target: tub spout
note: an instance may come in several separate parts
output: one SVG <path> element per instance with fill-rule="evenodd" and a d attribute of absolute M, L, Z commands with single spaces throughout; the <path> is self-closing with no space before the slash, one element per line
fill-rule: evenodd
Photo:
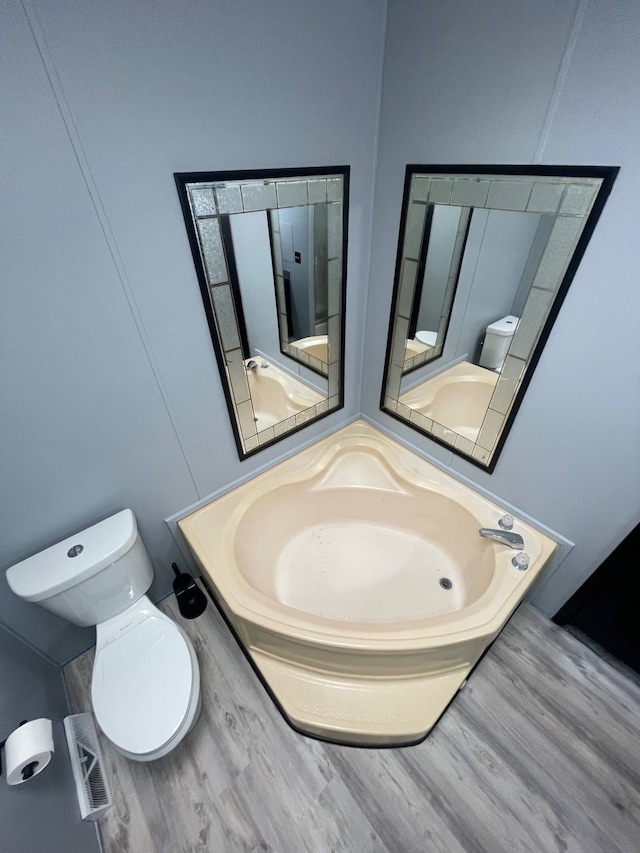
<path fill-rule="evenodd" d="M 481 528 L 479 532 L 481 536 L 491 539 L 506 545 L 516 550 L 522 550 L 524 547 L 524 542 L 522 536 L 519 534 L 498 529 Z"/>
<path fill-rule="evenodd" d="M 257 367 L 257 362 L 252 359 L 247 362 L 246 366 L 246 370 L 248 371 L 255 370 Z"/>

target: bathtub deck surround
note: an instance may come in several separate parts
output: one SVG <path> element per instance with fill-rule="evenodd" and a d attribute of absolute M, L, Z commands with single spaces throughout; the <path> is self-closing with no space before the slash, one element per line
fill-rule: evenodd
<path fill-rule="evenodd" d="M 505 511 L 360 419 L 181 520 L 179 526 L 223 612 L 290 723 L 300 731 L 341 743 L 375 746 L 410 744 L 425 737 L 464 683 L 474 665 L 504 625 L 556 548 L 556 542 L 517 519 L 512 530 L 523 537 L 529 568 L 523 572 L 512 562 L 516 552 L 503 544 L 480 536 L 480 528 L 496 528 Z"/>

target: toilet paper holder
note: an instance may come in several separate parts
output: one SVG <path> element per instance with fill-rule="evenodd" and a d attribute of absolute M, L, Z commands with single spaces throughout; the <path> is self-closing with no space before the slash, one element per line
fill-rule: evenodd
<path fill-rule="evenodd" d="M 48 766 L 55 751 L 55 744 L 53 738 L 52 723 L 50 719 L 43 717 L 31 720 L 22 720 L 18 726 L 0 743 L 0 750 L 4 748 L 4 765 L 7 784 L 11 786 L 21 784 L 39 774 Z M 0 774 L 3 767 L 0 763 Z"/>
<path fill-rule="evenodd" d="M 25 781 L 32 777 L 38 765 L 38 762 L 32 762 L 24 767 L 22 773 L 23 777 L 23 781 Z M 6 738 L 0 742 L 0 777 L 2 774 L 2 751 L 6 744 L 7 738 Z M 22 720 L 19 724 L 18 728 L 26 724 L 29 720 Z"/>

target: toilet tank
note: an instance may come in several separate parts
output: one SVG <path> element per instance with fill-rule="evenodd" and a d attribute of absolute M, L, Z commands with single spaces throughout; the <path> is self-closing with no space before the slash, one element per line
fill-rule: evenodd
<path fill-rule="evenodd" d="M 478 365 L 493 370 L 501 370 L 519 321 L 519 317 L 508 315 L 487 326 Z"/>
<path fill-rule="evenodd" d="M 141 598 L 149 588 L 153 579 L 153 568 L 145 547 L 138 533 L 135 516 L 129 508 L 92 526 L 9 568 L 6 573 L 8 584 L 15 594 L 27 601 L 33 602 L 79 626 L 95 625 L 121 612 Z"/>

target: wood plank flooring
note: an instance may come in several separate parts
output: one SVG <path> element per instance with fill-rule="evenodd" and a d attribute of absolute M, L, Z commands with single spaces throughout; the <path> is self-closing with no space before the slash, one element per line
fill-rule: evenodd
<path fill-rule="evenodd" d="M 235 853 L 242 850 L 275 853 L 493 853 L 524 851 L 528 853 L 637 853 L 640 849 L 640 687 L 528 605 L 521 607 L 427 740 L 415 747 L 384 750 L 357 749 L 326 744 L 294 733 L 280 716 L 212 603 L 203 616 L 192 622 L 180 619 L 172 596 L 161 607 L 184 626 L 194 643 L 201 667 L 203 710 L 197 726 L 174 752 L 149 765 L 126 760 L 102 740 L 116 805 L 100 822 L 105 853 Z M 67 684 L 77 710 L 89 710 L 92 651 L 66 667 Z"/>

